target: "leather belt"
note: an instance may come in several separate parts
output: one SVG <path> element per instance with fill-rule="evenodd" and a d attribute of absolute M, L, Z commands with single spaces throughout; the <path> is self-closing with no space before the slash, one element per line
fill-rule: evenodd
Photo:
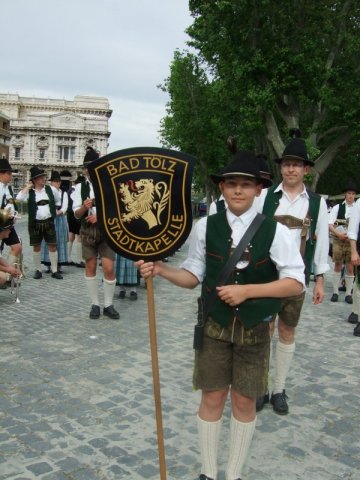
<path fill-rule="evenodd" d="M 48 200 L 42 199 L 44 200 L 41 200 L 35 203 L 39 206 L 44 206 L 49 204 L 49 200 Z"/>
<path fill-rule="evenodd" d="M 300 237 L 301 235 L 300 252 L 301 256 L 304 258 L 305 251 L 306 245 L 307 234 L 310 227 L 311 221 L 310 217 L 306 216 L 304 219 L 300 219 L 291 215 L 275 215 L 274 218 L 275 220 L 291 229 L 301 229 Z"/>

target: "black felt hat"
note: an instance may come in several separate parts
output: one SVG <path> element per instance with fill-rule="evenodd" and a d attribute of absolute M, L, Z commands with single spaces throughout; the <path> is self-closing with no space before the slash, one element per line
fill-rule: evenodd
<path fill-rule="evenodd" d="M 36 166 L 34 166 L 30 168 L 30 180 L 32 180 L 38 177 L 45 176 L 46 176 L 45 171 Z"/>
<path fill-rule="evenodd" d="M 271 180 L 273 177 L 273 176 L 268 166 L 267 157 L 264 153 L 261 153 L 257 155 L 256 156 L 258 160 L 260 175 Z"/>
<path fill-rule="evenodd" d="M 51 174 L 50 181 L 61 181 L 61 177 L 59 172 L 57 171 L 52 171 Z"/>
<path fill-rule="evenodd" d="M 254 153 L 246 150 L 239 150 L 234 156 L 231 162 L 227 166 L 223 168 L 220 174 L 211 175 L 211 179 L 217 184 L 221 181 L 228 177 L 239 176 L 243 176 L 255 179 L 260 183 L 266 188 L 272 185 L 271 180 L 261 177 L 258 160 Z"/>
<path fill-rule="evenodd" d="M 92 147 L 88 146 L 86 150 L 86 151 L 83 162 L 83 166 L 85 167 L 94 160 L 98 159 L 99 157 L 99 155 Z"/>
<path fill-rule="evenodd" d="M 308 158 L 307 150 L 306 145 L 303 139 L 299 138 L 293 138 L 284 149 L 283 153 L 281 158 L 275 158 L 275 162 L 279 164 L 284 160 L 294 159 L 297 160 L 301 160 L 307 165 L 313 166 L 314 162 Z"/>
<path fill-rule="evenodd" d="M 355 181 L 351 179 L 348 179 L 343 189 L 343 193 L 344 193 L 348 191 L 353 191 L 357 193 L 358 193 L 358 189 L 357 185 Z"/>
<path fill-rule="evenodd" d="M 87 179 L 82 175 L 79 175 L 74 182 L 76 184 L 78 184 L 83 182 Z"/>
<path fill-rule="evenodd" d="M 5 172 L 9 171 L 12 172 L 13 170 L 11 166 L 6 158 L 0 158 L 0 172 Z"/>

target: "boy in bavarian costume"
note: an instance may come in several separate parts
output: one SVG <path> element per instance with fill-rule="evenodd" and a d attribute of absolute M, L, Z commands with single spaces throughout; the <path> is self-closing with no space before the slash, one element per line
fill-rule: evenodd
<path fill-rule="evenodd" d="M 0 208 L 9 210 L 10 214 L 15 218 L 16 216 L 16 206 L 13 191 L 9 184 L 12 179 L 12 168 L 7 159 L 3 158 L 0 158 Z M 18 260 L 22 251 L 22 245 L 20 240 L 13 225 L 12 225 L 8 236 L 0 242 L 6 244 L 10 249 L 8 260 L 10 264 L 18 263 Z"/>
<path fill-rule="evenodd" d="M 72 195 L 74 216 L 81 220 L 81 226 L 80 233 L 82 245 L 82 252 L 85 263 L 85 278 L 87 287 L 92 303 L 89 316 L 92 320 L 100 318 L 100 305 L 98 291 L 98 280 L 96 275 L 97 265 L 97 258 L 100 254 L 104 278 L 103 282 L 104 294 L 104 304 L 103 315 L 115 320 L 120 318 L 119 314 L 115 309 L 113 305 L 113 299 L 115 290 L 116 282 L 114 267 L 115 254 L 108 245 L 103 235 L 98 226 L 97 221 L 94 191 L 89 176 L 87 165 L 99 157 L 98 153 L 91 147 L 87 147 L 83 164 L 86 181 L 77 184 Z"/>
<path fill-rule="evenodd" d="M 14 224 L 14 216 L 10 213 L 9 209 L 0 209 L 0 241 L 8 239 L 11 234 L 12 229 Z M 0 256 L 0 285 L 5 285 L 5 283 L 10 281 L 12 276 L 18 279 L 21 274 L 20 270 Z"/>
<path fill-rule="evenodd" d="M 226 469 L 226 480 L 241 480 L 243 466 L 252 440 L 256 421 L 255 398 L 266 391 L 270 340 L 268 318 L 280 309 L 280 297 L 300 294 L 304 289 L 304 265 L 300 255 L 290 237 L 288 230 L 271 219 L 265 218 L 233 270 L 224 286 L 216 287 L 219 273 L 257 214 L 253 204 L 255 197 L 259 195 L 263 185 L 269 185 L 268 181 L 261 178 L 256 157 L 252 152 L 238 151 L 228 166 L 224 168 L 218 183 L 227 205 L 226 209 L 208 217 L 204 217 L 195 224 L 191 239 L 188 256 L 184 263 L 178 268 L 159 262 L 145 262 L 141 259 L 137 264 L 143 277 L 159 275 L 176 285 L 186 288 L 193 288 L 202 283 L 202 299 L 206 300 L 211 295 L 215 295 L 215 301 L 205 321 L 203 348 L 195 353 L 194 388 L 203 390 L 197 418 L 202 466 L 199 480 L 215 480 L 217 476 L 217 454 L 224 407 L 230 392 L 232 408 L 230 426 L 229 457 Z"/>
<path fill-rule="evenodd" d="M 293 242 L 299 250 L 304 260 L 306 283 L 308 284 L 313 264 L 315 276 L 315 283 L 312 300 L 314 305 L 322 302 L 324 298 L 324 281 L 323 274 L 329 270 L 328 259 L 329 243 L 327 206 L 325 200 L 318 195 L 306 189 L 304 182 L 304 177 L 315 163 L 308 158 L 305 142 L 297 136 L 288 143 L 281 158 L 275 160 L 280 166 L 282 182 L 268 189 L 262 191 L 257 203 L 258 210 L 270 218 L 274 218 L 288 227 Z M 288 413 L 287 397 L 285 391 L 285 382 L 295 350 L 295 329 L 299 320 L 305 296 L 304 292 L 299 295 L 283 299 L 278 321 L 278 328 L 279 338 L 276 346 L 275 357 L 275 376 L 272 395 L 270 400 L 274 411 L 279 414 L 284 415 Z M 269 402 L 269 393 L 257 400 L 257 411 L 261 410 L 265 404 Z M 271 335 L 275 330 L 275 318 L 271 325 Z"/>
<path fill-rule="evenodd" d="M 59 279 L 63 278 L 61 274 L 57 271 L 58 256 L 56 242 L 56 234 L 54 222 L 56 215 L 56 205 L 60 200 L 60 195 L 56 189 L 46 184 L 46 176 L 45 171 L 36 166 L 30 167 L 30 183 L 21 190 L 17 195 L 16 199 L 23 202 L 28 202 L 28 226 L 30 241 L 30 245 L 33 246 L 33 259 L 36 271 L 33 278 L 38 279 L 42 278 L 41 267 L 41 243 L 43 239 L 48 245 L 52 274 L 52 278 Z"/>
<path fill-rule="evenodd" d="M 60 198 L 55 204 L 56 212 L 56 216 L 54 221 L 56 233 L 57 243 L 58 265 L 58 272 L 63 273 L 61 270 L 61 266 L 68 264 L 67 246 L 69 235 L 68 225 L 66 215 L 68 207 L 68 196 L 66 192 L 60 188 L 61 182 L 61 177 L 59 171 L 51 171 L 50 183 L 53 188 L 57 190 Z M 41 249 L 41 262 L 50 268 L 50 262 L 48 248 L 45 242 L 42 242 Z M 49 269 L 46 273 L 50 273 Z"/>
<path fill-rule="evenodd" d="M 356 269 L 355 281 L 353 285 L 353 313 L 359 320 L 360 310 L 360 241 L 360 198 L 355 204 L 350 217 L 348 228 L 348 237 L 350 242 L 351 254 L 351 261 L 353 265 Z M 358 322 L 354 329 L 354 335 L 360 337 L 360 323 Z"/>
<path fill-rule="evenodd" d="M 350 304 L 353 303 L 351 291 L 352 292 L 354 277 L 354 268 L 351 262 L 351 255 L 350 242 L 347 235 L 347 229 L 352 210 L 355 204 L 355 199 L 357 192 L 357 186 L 353 180 L 349 179 L 343 191 L 345 198 L 343 202 L 334 206 L 329 215 L 329 231 L 333 238 L 333 252 L 332 257 L 335 264 L 332 278 L 333 293 L 331 299 L 332 302 L 337 302 L 339 295 L 339 284 L 341 276 L 341 271 L 344 264 L 345 266 L 345 280 L 346 286 L 345 301 Z"/>

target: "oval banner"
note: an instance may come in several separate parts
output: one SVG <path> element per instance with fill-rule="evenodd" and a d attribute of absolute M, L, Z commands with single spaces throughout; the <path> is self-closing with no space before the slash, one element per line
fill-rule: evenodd
<path fill-rule="evenodd" d="M 105 233 L 108 244 L 116 253 L 136 261 L 140 259 L 151 261 L 160 260 L 174 253 L 184 243 L 192 228 L 191 188 L 193 167 L 195 162 L 194 157 L 177 151 L 153 147 L 136 147 L 113 152 L 92 162 L 87 166 L 94 189 L 97 215 L 100 229 Z"/>

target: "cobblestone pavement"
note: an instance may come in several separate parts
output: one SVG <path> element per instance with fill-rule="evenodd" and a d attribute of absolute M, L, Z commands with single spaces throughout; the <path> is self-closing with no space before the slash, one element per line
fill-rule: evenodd
<path fill-rule="evenodd" d="M 158 457 L 147 309 L 147 294 L 142 281 L 137 302 L 115 298 L 115 305 L 121 313 L 120 321 L 88 319 L 89 303 L 83 279 L 84 270 L 66 266 L 63 280 L 56 280 L 45 274 L 41 280 L 34 280 L 25 217 L 16 226 L 23 239 L 28 274 L 20 289 L 20 303 L 16 304 L 9 290 L 0 290 L 1 320 L 0 355 L 0 480 L 66 480 L 159 479 Z M 291 413 L 284 417 L 276 415 L 268 405 L 260 414 L 243 480 L 315 480 L 360 479 L 360 406 L 359 365 L 360 339 L 353 336 L 353 326 L 345 321 L 352 308 L 341 299 L 338 303 L 330 303 L 330 282 L 325 304 L 312 307 L 310 294 L 306 299 L 301 322 L 297 334 L 297 347 L 287 386 Z M 192 337 L 198 289 L 190 291 L 174 287 L 161 279 L 154 279 L 154 285 L 163 419 L 168 480 L 196 479 L 200 469 L 195 415 L 200 393 L 193 392 L 191 382 L 193 357 Z M 219 480 L 223 480 L 226 461 L 230 406 L 227 405 L 220 447 Z M 169 262 L 176 265 L 184 258 L 187 249 L 185 245 Z"/>

